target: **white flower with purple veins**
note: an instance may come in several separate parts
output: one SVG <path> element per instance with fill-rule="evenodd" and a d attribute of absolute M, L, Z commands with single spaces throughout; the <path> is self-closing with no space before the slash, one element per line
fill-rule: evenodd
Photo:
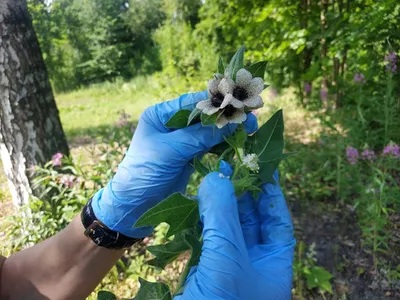
<path fill-rule="evenodd" d="M 254 78 L 251 73 L 244 69 L 240 69 L 236 75 L 236 81 L 233 81 L 228 73 L 224 76 L 217 74 L 213 80 L 210 80 L 208 84 L 209 100 L 205 100 L 198 103 L 196 107 L 201 110 L 203 114 L 212 115 L 220 111 L 221 111 L 217 119 L 216 124 L 218 128 L 221 128 L 229 123 L 243 123 L 247 118 L 246 111 L 250 111 L 259 108 L 263 106 L 263 101 L 260 95 L 264 88 L 264 83 L 263 79 L 258 77 Z"/>

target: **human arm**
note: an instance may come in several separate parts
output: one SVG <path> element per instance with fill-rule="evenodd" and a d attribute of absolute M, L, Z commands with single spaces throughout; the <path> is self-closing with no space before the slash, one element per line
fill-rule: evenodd
<path fill-rule="evenodd" d="M 203 127 L 200 123 L 174 131 L 163 126 L 176 111 L 183 109 L 193 109 L 197 102 L 207 98 L 207 92 L 182 95 L 177 99 L 149 107 L 142 115 L 128 151 L 116 174 L 106 187 L 95 194 L 92 201 L 93 210 L 96 217 L 112 230 L 133 238 L 140 238 L 151 234 L 153 227 L 133 228 L 134 223 L 147 210 L 173 193 L 184 191 L 193 169 L 190 163 L 195 156 L 200 156 L 222 141 L 235 130 L 235 126 L 229 125 L 220 130 L 212 126 Z M 108 250 L 97 246 L 83 234 L 84 229 L 76 218 L 67 228 L 50 239 L 14 255 L 7 259 L 2 271 L 0 298 L 21 299 L 27 295 L 41 299 L 84 299 L 100 281 L 121 255 L 122 251 Z M 245 124 L 249 132 L 256 130 L 256 121 L 254 115 L 250 115 Z M 22 277 L 25 285 L 19 284 Z"/>
<path fill-rule="evenodd" d="M 204 299 L 245 300 L 279 300 L 291 299 L 292 267 L 295 242 L 291 217 L 279 185 L 267 184 L 263 185 L 262 192 L 256 201 L 249 192 L 237 199 L 235 195 L 233 185 L 227 177 L 223 178 L 216 172 L 212 172 L 205 177 L 199 188 L 198 196 L 200 217 L 203 224 L 203 247 L 199 265 L 191 269 L 185 284 L 185 289 L 182 295 L 176 296 L 174 300 Z M 231 175 L 226 170 L 220 170 L 226 175 Z M 277 172 L 274 177 L 278 183 Z"/>
<path fill-rule="evenodd" d="M 124 250 L 113 250 L 98 246 L 83 234 L 84 228 L 79 217 L 76 217 L 66 228 L 54 236 L 32 247 L 14 254 L 6 259 L 1 272 L 0 299 L 27 299 L 31 300 L 48 299 L 54 300 L 69 299 L 84 299 L 88 296 L 121 256 Z"/>

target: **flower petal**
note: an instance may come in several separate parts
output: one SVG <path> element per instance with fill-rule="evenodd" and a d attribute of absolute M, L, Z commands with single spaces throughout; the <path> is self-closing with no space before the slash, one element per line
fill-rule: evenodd
<path fill-rule="evenodd" d="M 229 123 L 235 123 L 239 124 L 244 122 L 247 118 L 247 117 L 246 113 L 242 110 L 238 110 L 230 117 L 229 118 Z"/>
<path fill-rule="evenodd" d="M 253 77 L 251 73 L 245 69 L 243 68 L 239 70 L 236 75 L 236 81 L 237 85 L 242 86 L 240 87 L 245 87 L 249 85 L 252 80 Z"/>
<path fill-rule="evenodd" d="M 220 107 L 223 108 L 230 104 L 236 108 L 243 108 L 245 104 L 241 101 L 237 100 L 232 94 L 227 94 L 224 98 L 224 99 Z"/>
<path fill-rule="evenodd" d="M 218 89 L 223 95 L 230 94 L 232 94 L 234 86 L 234 83 L 232 79 L 228 78 L 223 78 L 219 84 Z"/>
<path fill-rule="evenodd" d="M 250 96 L 255 95 L 259 95 L 264 89 L 264 82 L 262 78 L 258 77 L 252 79 L 248 87 L 248 92 Z"/>
<path fill-rule="evenodd" d="M 212 104 L 211 100 L 204 100 L 197 103 L 196 108 L 200 109 L 204 113 L 208 115 L 212 115 L 213 114 L 219 110 L 219 107 L 214 107 Z"/>
<path fill-rule="evenodd" d="M 214 95 L 218 93 L 218 85 L 220 84 L 220 80 L 216 79 L 212 80 L 209 80 L 208 83 L 208 89 L 209 93 L 214 94 Z"/>
<path fill-rule="evenodd" d="M 217 129 L 218 128 L 220 129 L 229 123 L 229 121 L 227 117 L 226 117 L 222 114 L 223 115 L 219 116 L 216 122 Z"/>
<path fill-rule="evenodd" d="M 263 100 L 261 96 L 257 95 L 258 96 L 255 96 L 248 98 L 245 100 L 243 102 L 246 107 L 253 108 L 260 108 L 264 106 Z"/>

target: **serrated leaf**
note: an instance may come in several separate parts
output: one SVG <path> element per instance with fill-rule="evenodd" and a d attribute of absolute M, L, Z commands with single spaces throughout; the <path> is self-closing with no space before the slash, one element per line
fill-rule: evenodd
<path fill-rule="evenodd" d="M 179 193 L 175 193 L 147 211 L 138 219 L 134 226 L 134 227 L 151 226 L 155 226 L 163 222 L 167 222 L 170 226 L 167 235 L 169 237 L 183 230 L 196 226 L 199 220 L 198 205 L 197 201 L 192 200 Z"/>
<path fill-rule="evenodd" d="M 145 279 L 139 278 L 140 286 L 140 288 L 137 294 L 133 300 L 171 300 L 172 298 L 171 293 L 168 286 L 165 284 L 160 282 L 154 283 L 143 280 Z"/>
<path fill-rule="evenodd" d="M 295 154 L 294 152 L 292 153 L 285 153 L 278 156 L 265 161 L 259 161 L 260 170 L 259 173 L 260 178 L 264 183 L 267 182 L 275 183 L 273 179 L 273 174 L 279 165 L 280 162 L 285 159 Z"/>
<path fill-rule="evenodd" d="M 200 116 L 201 112 L 201 110 L 196 108 L 193 109 L 195 110 L 192 110 L 188 118 L 187 122 L 187 126 L 192 125 L 194 122 L 195 124 L 196 118 L 198 118 Z"/>
<path fill-rule="evenodd" d="M 176 234 L 173 240 L 165 244 L 158 245 L 152 246 L 147 247 L 147 250 L 156 257 L 146 263 L 148 264 L 161 269 L 164 269 L 166 265 L 172 262 L 184 252 L 190 250 L 197 255 L 196 249 L 193 250 L 191 243 L 192 239 L 187 237 L 193 236 L 193 239 L 198 241 L 201 235 L 201 231 L 199 226 L 182 231 Z"/>
<path fill-rule="evenodd" d="M 164 125 L 168 128 L 173 128 L 175 129 L 184 128 L 188 126 L 188 121 L 190 114 L 191 116 L 192 111 L 188 110 L 181 110 L 177 112 L 168 120 L 168 122 Z"/>
<path fill-rule="evenodd" d="M 157 258 L 152 259 L 146 263 L 158 268 L 163 269 L 170 263 L 172 262 L 184 252 L 189 250 L 190 248 L 186 242 L 185 237 L 185 232 L 181 232 L 176 234 L 173 240 L 165 244 L 153 246 L 147 246 L 147 250 Z"/>
<path fill-rule="evenodd" d="M 204 177 L 209 173 L 211 172 L 209 168 L 204 165 L 197 157 L 194 157 L 193 162 L 193 164 L 192 164 L 196 171 L 203 177 Z"/>
<path fill-rule="evenodd" d="M 259 77 L 263 79 L 264 79 L 266 67 L 268 62 L 266 61 L 263 61 L 253 64 L 246 69 L 254 76 L 252 77 Z"/>
<path fill-rule="evenodd" d="M 236 72 L 244 67 L 244 58 L 245 46 L 240 47 L 237 51 L 233 56 L 229 64 L 226 68 L 226 72 L 230 74 L 231 77 L 234 81 L 236 78 Z"/>
<path fill-rule="evenodd" d="M 117 297 L 112 293 L 108 291 L 99 291 L 97 295 L 97 300 L 117 300 Z"/>
<path fill-rule="evenodd" d="M 201 114 L 201 122 L 203 126 L 206 126 L 215 124 L 218 117 L 218 113 L 212 114 L 214 115 L 209 115 L 202 113 Z"/>
<path fill-rule="evenodd" d="M 220 55 L 218 62 L 218 73 L 223 74 L 225 73 L 225 68 L 222 57 Z"/>

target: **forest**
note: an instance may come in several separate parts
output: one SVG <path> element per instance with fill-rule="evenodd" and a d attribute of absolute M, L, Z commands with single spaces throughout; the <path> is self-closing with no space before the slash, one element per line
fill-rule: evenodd
<path fill-rule="evenodd" d="M 38 87 L 27 86 L 26 91 L 34 96 L 28 99 L 55 99 L 54 104 L 25 104 L 19 108 L 53 121 L 52 131 L 40 135 L 47 122 L 35 120 L 26 128 L 37 128 L 37 136 L 50 137 L 37 143 L 42 155 L 23 152 L 23 181 L 13 181 L 14 189 L 6 182 L 21 166 L 8 167 L 14 156 L 3 155 L 4 150 L 17 142 L 16 133 L 7 127 L 8 120 L 19 120 L 20 113 L 7 117 L 8 110 L 0 108 L 0 141 L 4 171 L 0 171 L 0 254 L 6 256 L 51 237 L 69 224 L 90 198 L 112 178 L 130 143 L 140 116 L 148 106 L 191 92 L 207 90 L 207 81 L 218 69 L 218 59 L 228 62 L 243 44 L 246 49 L 246 61 L 267 61 L 264 82 L 270 86 L 263 91 L 264 107 L 256 112 L 259 122 L 265 121 L 282 107 L 285 124 L 285 151 L 297 153 L 279 165 L 280 182 L 292 215 L 296 241 L 292 294 L 294 299 L 400 299 L 400 2 L 396 0 L 45 0 L 17 0 L 26 3 L 34 35 L 20 34 L 31 40 L 21 46 L 20 57 L 33 60 L 35 70 L 39 70 L 44 62 L 42 75 L 33 76 Z M 88 299 L 118 299 L 135 297 L 139 289 L 139 277 L 151 282 L 161 281 L 175 288 L 189 256 L 185 251 L 163 270 L 145 263 L 155 257 L 145 249 L 170 241 L 167 224 L 163 223 L 148 237 L 128 250 Z M 6 108 L 7 98 L 2 79 L 2 48 L 0 39 L 0 104 Z M 201 176 L 196 172 L 191 178 L 187 190 L 196 195 Z M 28 185 L 32 193 L 15 192 L 18 184 Z M 7 25 L 0 10 L 0 38 Z M 25 56 L 25 52 L 36 51 L 37 56 Z"/>

